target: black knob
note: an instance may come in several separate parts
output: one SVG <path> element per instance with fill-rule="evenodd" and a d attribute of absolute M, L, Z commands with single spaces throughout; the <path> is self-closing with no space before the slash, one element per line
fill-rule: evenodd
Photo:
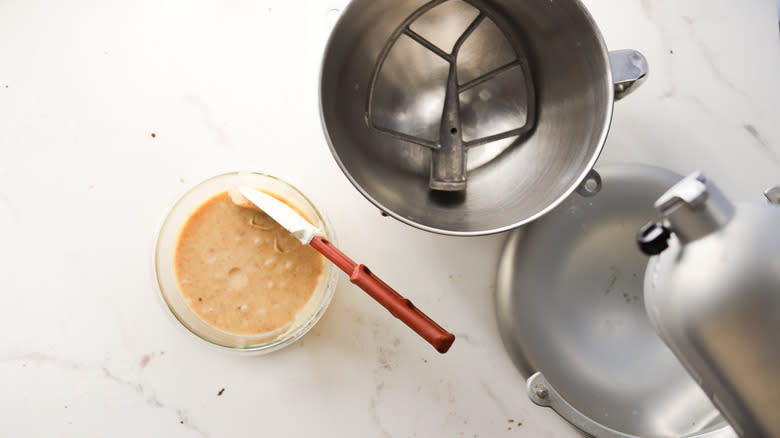
<path fill-rule="evenodd" d="M 669 229 L 658 223 L 651 221 L 644 225 L 637 234 L 637 240 L 640 250 L 647 255 L 656 255 L 668 248 L 668 240 L 672 234 Z"/>

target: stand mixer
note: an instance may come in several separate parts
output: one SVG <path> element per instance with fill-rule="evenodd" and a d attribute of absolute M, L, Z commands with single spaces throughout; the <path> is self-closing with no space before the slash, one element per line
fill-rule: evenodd
<path fill-rule="evenodd" d="M 771 204 L 742 203 L 732 204 L 705 175 L 697 172 L 688 176 L 670 189 L 654 203 L 662 221 L 648 223 L 639 231 L 638 242 L 643 252 L 652 256 L 648 264 L 644 282 L 645 308 L 652 324 L 657 332 L 740 436 L 754 438 L 780 437 L 780 204 L 780 185 L 764 193 Z"/>

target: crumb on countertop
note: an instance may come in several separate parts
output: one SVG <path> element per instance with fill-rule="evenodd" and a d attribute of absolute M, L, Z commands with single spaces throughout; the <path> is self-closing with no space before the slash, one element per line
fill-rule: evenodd
<path fill-rule="evenodd" d="M 155 353 L 150 353 L 152 354 L 146 354 L 142 356 L 139 362 L 139 364 L 140 368 L 144 368 L 148 365 L 152 358 L 154 354 Z"/>

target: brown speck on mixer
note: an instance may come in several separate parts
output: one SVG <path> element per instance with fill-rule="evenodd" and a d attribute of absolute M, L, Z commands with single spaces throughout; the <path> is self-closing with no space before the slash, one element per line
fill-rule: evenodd
<path fill-rule="evenodd" d="M 217 396 L 221 396 L 224 393 L 225 389 L 223 388 L 219 390 L 217 394 Z"/>
<path fill-rule="evenodd" d="M 184 421 L 182 420 L 180 420 L 180 424 L 184 424 Z"/>
<path fill-rule="evenodd" d="M 507 419 L 508 423 L 512 423 L 515 421 L 512 419 L 508 419 L 508 421 Z"/>
<path fill-rule="evenodd" d="M 152 138 L 156 138 L 156 133 L 152 132 L 151 135 Z"/>

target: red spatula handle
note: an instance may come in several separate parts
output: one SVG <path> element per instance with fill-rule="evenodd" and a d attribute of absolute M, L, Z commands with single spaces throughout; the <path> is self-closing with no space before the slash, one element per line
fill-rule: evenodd
<path fill-rule="evenodd" d="M 455 337 L 440 326 L 412 304 L 412 302 L 399 294 L 375 275 L 364 265 L 358 265 L 323 237 L 315 236 L 309 244 L 350 276 L 350 281 L 360 287 L 394 315 L 436 348 L 441 353 L 446 353 L 454 341 Z"/>

